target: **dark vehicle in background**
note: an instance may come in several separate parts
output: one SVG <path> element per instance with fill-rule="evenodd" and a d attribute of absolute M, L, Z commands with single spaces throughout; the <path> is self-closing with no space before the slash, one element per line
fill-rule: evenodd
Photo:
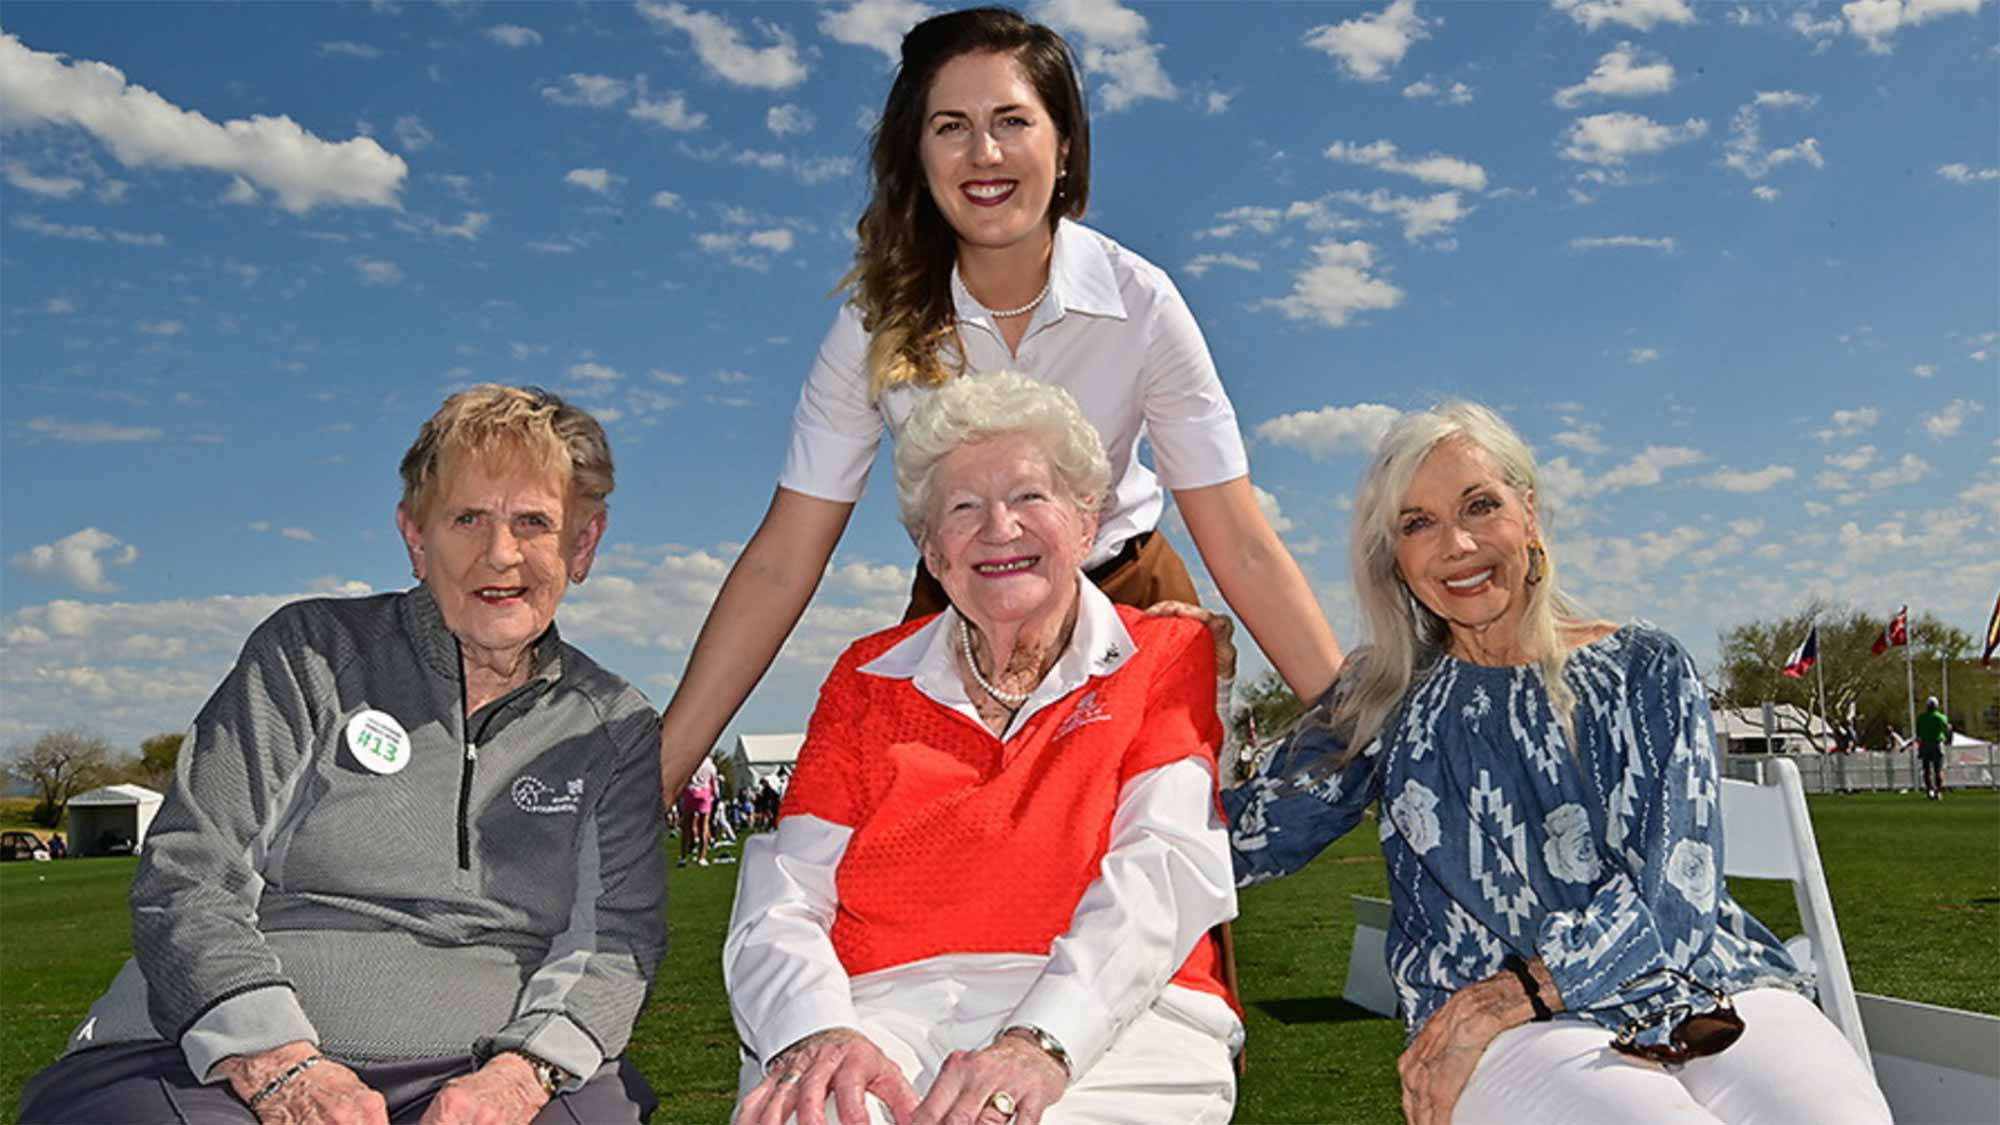
<path fill-rule="evenodd" d="M 46 849 L 38 837 L 30 832 L 22 830 L 8 830 L 0 833 L 0 861 L 34 860 L 39 852 L 42 859 L 47 857 Z"/>

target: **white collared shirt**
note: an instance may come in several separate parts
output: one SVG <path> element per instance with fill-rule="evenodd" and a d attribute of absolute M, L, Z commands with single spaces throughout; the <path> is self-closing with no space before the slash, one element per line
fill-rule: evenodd
<path fill-rule="evenodd" d="M 1112 468 L 1113 495 L 1085 567 L 1111 559 L 1129 537 L 1155 529 L 1164 505 L 1163 490 L 1207 487 L 1247 475 L 1247 456 L 1235 416 L 1201 333 L 1179 292 L 1164 271 L 1100 233 L 1064 219 L 1055 234 L 1048 296 L 1033 313 L 1017 353 L 1011 354 L 989 312 L 972 301 L 953 270 L 953 289 L 969 373 L 1015 370 L 1068 390 L 1099 432 Z M 885 428 L 898 436 L 915 406 L 932 389 L 903 384 L 871 403 L 866 362 L 868 335 L 853 304 L 843 303 L 801 392 L 780 486 L 814 497 L 845 502 L 859 500 Z M 1158 476 L 1137 459 L 1141 437 L 1151 445 Z"/>

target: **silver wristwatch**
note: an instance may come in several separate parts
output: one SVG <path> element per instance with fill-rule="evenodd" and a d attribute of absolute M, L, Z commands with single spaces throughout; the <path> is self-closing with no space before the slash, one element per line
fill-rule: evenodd
<path fill-rule="evenodd" d="M 1012 1034 L 1017 1034 L 1027 1039 L 1054 1059 L 1062 1068 L 1067 1076 L 1073 1076 L 1073 1067 L 1070 1055 L 1058 1039 L 1046 1030 L 1037 1026 L 1021 1024 L 1006 1027 L 997 1035 L 996 1039 Z"/>
<path fill-rule="evenodd" d="M 512 1051 L 529 1064 L 545 1095 L 552 1098 L 572 1076 L 562 1067 L 522 1050 Z"/>

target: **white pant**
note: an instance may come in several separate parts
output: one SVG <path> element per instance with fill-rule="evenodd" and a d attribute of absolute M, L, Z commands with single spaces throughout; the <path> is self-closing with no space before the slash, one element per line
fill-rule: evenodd
<path fill-rule="evenodd" d="M 1241 1043 L 1241 1025 L 1220 998 L 1170 985 L 1158 1000 L 1123 1029 L 1097 1063 L 1072 1082 L 1059 1101 L 1042 1114 L 1043 1125 L 1223 1125 L 1232 1117 L 1236 1092 L 1232 1053 Z M 975 958 L 941 957 L 855 979 L 852 996 L 865 1033 L 905 1074 L 921 1096 L 931 1086 L 949 1053 L 988 1046 L 1040 970 L 1039 959 L 1006 958 L 1021 963 L 1003 968 L 992 965 L 1003 958 L 985 957 L 977 969 L 965 964 Z M 764 1077 L 761 1064 L 746 1059 L 739 1073 L 739 1102 Z M 879 1101 L 869 1096 L 870 1125 L 890 1125 L 891 1120 Z M 830 1125 L 842 1125 L 832 1099 L 824 1107 Z"/>
<path fill-rule="evenodd" d="M 1892 1119 L 1883 1095 L 1846 1040 L 1808 999 L 1787 990 L 1766 987 L 1734 995 L 1733 1001 L 1746 1026 L 1740 1039 L 1720 1054 L 1697 1059 L 1672 1070 L 1620 1054 L 1610 1048 L 1612 1033 L 1594 1024 L 1572 1020 L 1525 1024 L 1503 1033 L 1488 1046 L 1461 1096 L 1453 1116 L 1455 1125 L 1519 1122 L 1553 1125 L 1568 1123 L 1725 1123 L 1736 1124 L 1813 1122 L 1817 1125 L 1887 1125 Z"/>

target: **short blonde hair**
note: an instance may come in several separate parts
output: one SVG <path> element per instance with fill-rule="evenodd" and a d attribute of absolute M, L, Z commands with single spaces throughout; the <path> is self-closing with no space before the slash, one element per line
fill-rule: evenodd
<path fill-rule="evenodd" d="M 586 518 L 603 510 L 615 486 L 613 461 L 604 429 L 589 413 L 540 388 L 482 384 L 450 396 L 422 428 L 401 462 L 402 504 L 420 524 L 429 514 L 442 475 L 464 457 L 518 459 L 557 478 L 572 501 L 581 501 Z"/>
<path fill-rule="evenodd" d="M 965 444 L 1012 435 L 1027 435 L 1037 439 L 1059 482 L 1079 509 L 1100 514 L 1109 496 L 1110 468 L 1099 433 L 1084 416 L 1074 398 L 1063 389 L 1011 371 L 959 377 L 928 394 L 912 412 L 896 442 L 894 459 L 900 518 L 913 540 L 921 544 L 927 530 L 931 493 L 936 467 L 945 457 Z"/>

